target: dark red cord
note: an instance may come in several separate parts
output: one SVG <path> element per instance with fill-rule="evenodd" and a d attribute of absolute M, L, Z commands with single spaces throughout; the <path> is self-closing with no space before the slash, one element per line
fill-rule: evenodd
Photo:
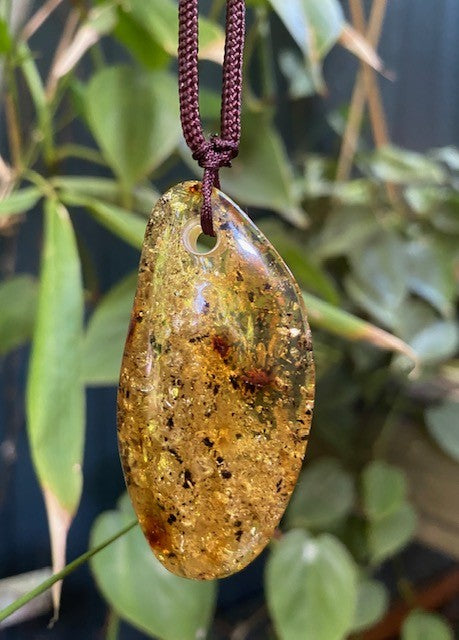
<path fill-rule="evenodd" d="M 199 39 L 198 14 L 198 0 L 179 0 L 179 36 L 178 61 L 180 110 L 182 127 L 185 139 L 195 159 L 204 170 L 202 185 L 202 195 L 201 226 L 205 235 L 216 236 L 213 227 L 211 198 L 213 186 L 220 188 L 219 171 L 221 167 L 231 167 L 231 161 L 238 155 L 241 127 L 242 65 L 245 33 L 245 0 L 227 0 L 226 27 L 226 37 L 222 84 L 221 129 L 220 135 L 212 135 L 208 141 L 204 136 L 199 107 L 199 80 L 198 61 Z"/>

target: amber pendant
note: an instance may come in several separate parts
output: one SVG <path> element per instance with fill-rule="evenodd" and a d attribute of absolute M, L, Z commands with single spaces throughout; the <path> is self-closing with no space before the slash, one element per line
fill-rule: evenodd
<path fill-rule="evenodd" d="M 279 255 L 248 217 L 228 197 L 215 190 L 212 197 L 217 246 L 204 256 L 196 250 L 196 240 L 200 233 L 200 183 L 188 182 L 176 186 L 159 200 L 148 223 L 141 258 L 137 291 L 122 365 L 118 397 L 118 426 L 119 448 L 127 487 L 144 534 L 156 555 L 166 568 L 181 576 L 198 579 L 222 578 L 242 569 L 260 553 L 271 538 L 293 491 L 304 457 L 312 414 L 314 394 L 314 369 L 310 333 L 300 292 L 294 279 Z"/>

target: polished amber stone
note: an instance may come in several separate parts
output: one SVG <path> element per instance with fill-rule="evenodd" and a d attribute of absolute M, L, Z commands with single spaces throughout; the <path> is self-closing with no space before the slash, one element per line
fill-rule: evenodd
<path fill-rule="evenodd" d="M 119 448 L 128 490 L 145 536 L 159 560 L 172 572 L 190 578 L 209 579 L 227 576 L 243 568 L 259 554 L 271 538 L 293 491 L 305 452 L 313 409 L 314 371 L 310 333 L 300 292 L 289 270 L 269 242 L 243 212 L 221 192 L 213 191 L 213 206 L 217 245 L 207 256 L 198 253 L 195 240 L 199 233 L 200 183 L 188 182 L 174 187 L 159 200 L 148 223 L 140 265 L 138 286 L 122 365 L 118 399 Z"/>

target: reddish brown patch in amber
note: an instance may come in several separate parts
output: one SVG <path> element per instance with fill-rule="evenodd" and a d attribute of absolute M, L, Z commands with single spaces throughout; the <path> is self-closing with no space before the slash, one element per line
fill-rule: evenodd
<path fill-rule="evenodd" d="M 150 546 L 155 549 L 165 549 L 169 547 L 170 543 L 170 538 L 162 521 L 152 516 L 146 516 L 142 518 L 142 528 Z"/>
<path fill-rule="evenodd" d="M 273 384 L 274 380 L 271 373 L 262 369 L 253 369 L 246 372 L 242 377 L 242 381 L 245 388 L 249 391 L 253 391 L 257 389 L 262 389 Z"/>
<path fill-rule="evenodd" d="M 212 346 L 215 351 L 217 351 L 222 358 L 225 358 L 228 354 L 230 350 L 230 346 L 226 338 L 222 336 L 216 335 L 212 339 Z"/>
<path fill-rule="evenodd" d="M 189 193 L 196 194 L 201 192 L 200 184 L 198 183 L 194 183 L 187 185 L 187 186 Z"/>

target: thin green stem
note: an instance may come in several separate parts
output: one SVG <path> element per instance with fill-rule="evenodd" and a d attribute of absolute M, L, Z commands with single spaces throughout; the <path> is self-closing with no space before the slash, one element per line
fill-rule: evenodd
<path fill-rule="evenodd" d="M 4 620 L 29 602 L 49 589 L 55 584 L 67 576 L 98 553 L 134 528 L 138 524 L 137 519 L 126 526 L 118 532 L 97 546 L 81 555 L 70 563 L 59 572 L 55 574 L 30 591 L 19 598 L 2 610 L 0 612 L 0 622 Z"/>
<path fill-rule="evenodd" d="M 108 616 L 107 623 L 106 627 L 105 640 L 118 640 L 119 631 L 120 627 L 120 618 L 116 612 L 112 609 L 111 609 Z"/>

